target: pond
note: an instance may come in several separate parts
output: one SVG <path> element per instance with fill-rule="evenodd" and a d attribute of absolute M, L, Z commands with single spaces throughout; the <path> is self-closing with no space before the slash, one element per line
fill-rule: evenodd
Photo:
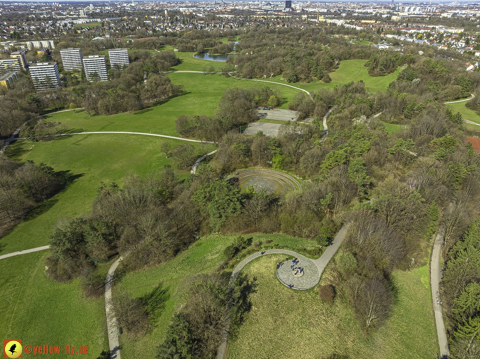
<path fill-rule="evenodd" d="M 225 62 L 227 59 L 228 55 L 218 55 L 200 54 L 195 54 L 194 56 L 195 58 L 204 60 L 220 62 Z"/>

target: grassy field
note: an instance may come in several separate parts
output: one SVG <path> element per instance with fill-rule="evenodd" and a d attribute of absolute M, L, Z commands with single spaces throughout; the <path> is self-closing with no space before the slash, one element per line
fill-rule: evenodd
<path fill-rule="evenodd" d="M 267 86 L 278 89 L 282 93 L 284 100 L 279 108 L 288 109 L 288 103 L 299 90 L 284 86 L 259 82 L 242 80 L 216 75 L 209 75 L 186 73 L 172 73 L 168 75 L 173 83 L 184 86 L 186 94 L 169 100 L 163 104 L 134 113 L 123 113 L 110 116 L 96 116 L 92 117 L 81 111 L 60 113 L 49 116 L 46 120 L 63 122 L 72 129 L 80 131 L 134 131 L 179 136 L 175 129 L 175 120 L 181 115 L 188 115 L 192 114 L 213 116 L 221 97 L 227 88 L 249 88 L 257 86 Z M 293 84 L 295 86 L 312 91 L 317 88 L 333 88 L 338 84 L 342 84 L 355 80 L 363 80 L 369 90 L 373 92 L 385 90 L 390 82 L 396 78 L 398 72 L 384 77 L 372 77 L 368 75 L 367 70 L 363 65 L 365 60 L 349 60 L 342 62 L 336 72 L 331 74 L 332 83 Z M 211 61 L 199 60 L 192 57 L 193 53 L 176 53 L 186 61 L 175 68 L 179 70 L 201 70 L 203 64 Z M 267 80 L 282 83 L 286 83 L 280 77 Z"/>
<path fill-rule="evenodd" d="M 203 66 L 208 70 L 210 66 L 214 67 L 215 71 L 220 71 L 225 66 L 225 62 L 220 62 L 198 59 L 193 56 L 197 52 L 176 52 L 175 55 L 183 61 L 179 65 L 172 67 L 172 70 L 179 71 L 203 71 Z"/>
<path fill-rule="evenodd" d="M 465 106 L 467 102 L 459 102 L 461 103 L 449 104 L 445 105 L 455 114 L 455 113 L 460 112 L 463 118 L 470 121 L 480 124 L 480 115 L 475 111 L 470 109 Z"/>
<path fill-rule="evenodd" d="M 102 23 L 98 22 L 91 22 L 89 23 L 79 24 L 75 24 L 74 27 L 79 27 L 83 28 L 90 27 L 97 27 L 102 26 Z"/>
<path fill-rule="evenodd" d="M 233 242 L 235 236 L 210 235 L 199 240 L 190 248 L 172 260 L 155 268 L 135 273 L 129 273 L 124 277 L 119 285 L 114 288 L 114 295 L 121 290 L 127 290 L 135 297 L 140 297 L 150 292 L 160 284 L 168 291 L 164 309 L 155 326 L 147 335 L 142 338 L 136 339 L 130 338 L 126 335 L 121 336 L 122 355 L 126 358 L 135 358 L 137 353 L 141 350 L 143 358 L 154 358 L 156 347 L 163 341 L 166 330 L 175 311 L 181 304 L 175 293 L 178 287 L 187 276 L 199 273 L 212 273 L 225 259 L 223 253 L 224 248 Z M 288 246 L 293 249 L 312 246 L 312 241 L 278 234 L 267 235 L 261 234 L 247 235 L 253 237 L 253 241 L 264 241 L 268 239 L 273 240 L 269 245 L 277 244 L 281 247 Z"/>
<path fill-rule="evenodd" d="M 302 291 L 292 291 L 279 284 L 275 276 L 275 265 L 283 256 L 268 256 L 251 263 L 243 270 L 250 276 L 255 276 L 258 281 L 258 291 L 252 295 L 253 309 L 240 329 L 237 337 L 230 340 L 228 350 L 228 359 L 292 357 L 324 359 L 335 353 L 346 358 L 370 358 L 374 359 L 395 358 L 434 358 L 437 350 L 436 332 L 432 314 L 428 282 L 428 268 L 424 267 L 410 272 L 394 271 L 394 281 L 398 291 L 396 303 L 391 316 L 383 326 L 368 339 L 363 335 L 351 309 L 341 299 L 337 298 L 334 305 L 323 304 L 318 298 L 318 294 L 316 290 Z M 329 283 L 329 268 L 322 279 L 322 283 Z"/>
<path fill-rule="evenodd" d="M 8 147 L 7 154 L 10 158 L 22 161 L 31 160 L 38 164 L 42 162 L 52 167 L 57 171 L 70 171 L 70 174 L 77 177 L 69 187 L 46 202 L 36 210 L 34 215 L 17 226 L 7 235 L 0 239 L 0 254 L 36 247 L 48 244 L 50 234 L 58 218 L 65 217 L 72 217 L 89 212 L 98 187 L 101 181 L 115 181 L 121 185 L 126 174 L 136 172 L 143 175 L 148 172 L 158 170 L 171 163 L 170 159 L 166 159 L 160 152 L 160 144 L 164 141 L 168 141 L 173 145 L 183 144 L 186 142 L 131 135 L 77 135 L 79 136 L 66 137 L 56 141 L 35 143 L 32 151 L 27 150 L 34 144 L 26 141 L 20 141 L 13 145 Z M 209 147 L 204 149 L 205 153 L 212 148 Z M 203 145 L 195 144 L 197 148 Z"/>
<path fill-rule="evenodd" d="M 221 97 L 227 88 L 246 88 L 267 86 L 279 89 L 284 97 L 283 105 L 279 108 L 288 108 L 288 103 L 298 91 L 281 85 L 273 85 L 250 81 L 244 81 L 222 76 L 184 73 L 172 73 L 168 75 L 174 84 L 183 84 L 186 94 L 172 99 L 160 105 L 133 113 L 123 113 L 110 116 L 95 116 L 91 117 L 83 111 L 65 112 L 52 115 L 47 117 L 47 121 L 58 121 L 65 124 L 70 128 L 80 131 L 131 131 L 162 134 L 166 135 L 179 136 L 175 129 L 175 120 L 181 115 L 188 115 L 192 114 L 213 116 L 218 105 Z"/>
<path fill-rule="evenodd" d="M 400 72 L 400 68 L 393 73 L 386 76 L 373 77 L 368 74 L 368 70 L 364 65 L 366 61 L 364 60 L 346 60 L 340 62 L 339 68 L 329 74 L 332 80 L 330 83 L 325 83 L 314 80 L 312 83 L 297 83 L 289 84 L 294 86 L 299 87 L 311 92 L 316 89 L 327 88 L 332 89 L 339 85 L 345 84 L 353 81 L 354 82 L 363 81 L 368 91 L 373 93 L 385 91 L 390 83 L 396 80 Z M 283 83 L 286 83 L 282 76 L 278 76 L 267 80 Z"/>
<path fill-rule="evenodd" d="M 22 344 L 39 345 L 57 345 L 63 348 L 67 343 L 77 348 L 81 345 L 87 346 L 90 355 L 84 355 L 85 358 L 97 358 L 102 350 L 108 349 L 107 335 L 103 305 L 103 297 L 96 299 L 86 299 L 82 294 L 78 280 L 68 284 L 57 283 L 49 279 L 44 273 L 44 262 L 47 252 L 39 252 L 0 260 L 0 295 L 2 299 L 0 303 L 0 314 L 1 318 L 0 333 L 1 338 L 17 338 L 22 339 Z M 36 354 L 40 358 L 52 358 L 51 354 Z M 100 268 L 100 273 L 106 273 L 107 263 Z"/>
<path fill-rule="evenodd" d="M 406 127 L 405 125 L 393 124 L 388 123 L 384 122 L 383 122 L 385 126 L 387 131 L 389 134 L 394 133 L 395 133 L 401 129 L 405 128 Z"/>

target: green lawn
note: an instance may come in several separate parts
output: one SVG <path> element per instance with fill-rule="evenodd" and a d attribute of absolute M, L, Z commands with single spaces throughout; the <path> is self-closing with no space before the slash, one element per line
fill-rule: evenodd
<path fill-rule="evenodd" d="M 140 349 L 144 358 L 154 358 L 156 347 L 163 341 L 165 332 L 176 309 L 181 305 L 181 301 L 175 295 L 176 289 L 187 276 L 199 273 L 212 273 L 225 259 L 223 253 L 224 248 L 233 242 L 234 236 L 210 235 L 199 240 L 186 251 L 181 253 L 172 260 L 155 268 L 126 275 L 118 286 L 114 287 L 114 295 L 125 288 L 135 297 L 140 297 L 151 291 L 160 283 L 168 290 L 168 299 L 165 304 L 165 308 L 158 320 L 154 329 L 142 338 L 136 339 L 130 338 L 126 335 L 121 336 L 122 355 L 126 358 L 135 358 Z M 294 250 L 305 247 L 311 247 L 313 242 L 308 240 L 277 234 L 268 235 L 262 234 L 249 234 L 248 237 L 253 237 L 253 241 L 259 241 L 263 242 L 267 239 L 273 240 L 268 246 L 277 244 L 281 247 L 288 246 Z"/>
<path fill-rule="evenodd" d="M 22 344 L 39 345 L 57 345 L 63 348 L 67 343 L 77 348 L 81 345 L 87 346 L 89 355 L 84 355 L 85 358 L 97 358 L 102 350 L 108 349 L 108 344 L 103 302 L 103 296 L 97 299 L 88 299 L 83 296 L 78 280 L 67 284 L 57 283 L 49 279 L 44 273 L 44 261 L 48 252 L 44 251 L 5 259 L 0 261 L 0 318 L 1 316 L 0 334 L 1 338 L 15 338 L 22 339 Z M 52 358 L 51 354 L 38 354 L 38 358 Z M 101 273 L 106 272 L 107 263 L 101 269 Z"/>
<path fill-rule="evenodd" d="M 394 133 L 395 133 L 401 129 L 403 129 L 406 127 L 405 125 L 393 124 L 388 123 L 384 122 L 382 123 L 385 125 L 386 129 L 389 134 Z"/>
<path fill-rule="evenodd" d="M 239 332 L 237 337 L 230 340 L 228 347 L 228 359 L 248 358 L 267 359 L 279 357 L 326 358 L 335 353 L 350 358 L 370 358 L 374 359 L 395 358 L 434 358 L 438 349 L 432 312 L 428 281 L 428 268 L 424 267 L 410 272 L 395 271 L 393 277 L 398 290 L 397 300 L 391 316 L 383 326 L 369 338 L 364 337 L 351 309 L 341 298 L 337 298 L 334 305 L 323 304 L 318 298 L 317 290 L 301 291 L 292 291 L 279 284 L 275 275 L 275 264 L 284 256 L 268 256 L 251 263 L 244 269 L 245 273 L 258 279 L 258 291 L 252 295 L 253 308 Z M 322 279 L 323 284 L 329 283 L 328 278 L 332 275 L 330 266 Z"/>
<path fill-rule="evenodd" d="M 169 141 L 172 145 L 185 144 L 181 141 L 133 135 L 112 135 L 81 135 L 63 138 L 55 141 L 34 143 L 26 141 L 19 141 L 14 145 L 8 147 L 7 155 L 11 158 L 21 161 L 31 160 L 38 164 L 43 162 L 59 171 L 68 171 L 78 177 L 67 189 L 45 202 L 38 214 L 30 219 L 25 220 L 7 235 L 0 239 L 0 254 L 36 247 L 48 244 L 50 234 L 58 218 L 66 217 L 72 217 L 89 212 L 101 181 L 116 181 L 121 185 L 126 174 L 136 172 L 143 175 L 151 171 L 159 170 L 172 162 L 159 152 L 160 144 L 164 141 Z M 202 149 L 204 153 L 211 150 L 210 146 Z M 199 144 L 194 144 L 198 148 L 205 145 Z M 27 150 L 34 144 L 32 152 Z"/>
<path fill-rule="evenodd" d="M 90 27 L 97 27 L 102 26 L 102 23 L 100 22 L 89 22 L 91 23 L 79 24 L 75 24 L 74 27 L 79 27 L 83 28 Z"/>
<path fill-rule="evenodd" d="M 181 64 L 176 66 L 172 67 L 172 70 L 179 71 L 203 71 L 203 66 L 208 70 L 210 66 L 214 67 L 215 71 L 220 71 L 225 66 L 225 62 L 220 62 L 198 59 L 193 56 L 197 52 L 175 52 L 176 56 L 181 59 Z"/>
<path fill-rule="evenodd" d="M 386 76 L 373 77 L 368 74 L 368 70 L 364 65 L 366 61 L 364 60 L 346 60 L 340 62 L 339 68 L 329 74 L 332 80 L 330 83 L 325 83 L 315 80 L 311 83 L 292 83 L 291 85 L 305 89 L 311 92 L 316 89 L 325 88 L 334 89 L 337 85 L 345 84 L 351 82 L 363 81 L 365 83 L 367 90 L 373 93 L 385 91 L 390 83 L 396 80 L 400 72 L 400 68 L 393 73 Z M 267 80 L 277 82 L 286 83 L 282 76 L 278 76 Z"/>
<path fill-rule="evenodd" d="M 273 85 L 250 81 L 238 80 L 233 78 L 216 75 L 211 75 L 184 73 L 172 73 L 168 75 L 173 83 L 183 85 L 187 94 L 172 99 L 160 105 L 134 113 L 123 113 L 110 116 L 95 116 L 91 117 L 83 111 L 65 112 L 52 115 L 47 117 L 47 121 L 58 121 L 65 124 L 70 128 L 80 131 L 131 131 L 162 134 L 166 135 L 179 136 L 175 129 L 175 120 L 181 115 L 214 115 L 216 109 L 223 94 L 227 88 L 246 88 L 267 86 L 279 89 L 284 97 L 284 102 L 280 108 L 288 108 L 288 103 L 298 91 L 281 85 Z"/>
<path fill-rule="evenodd" d="M 460 112 L 464 120 L 465 119 L 480 124 L 480 115 L 475 111 L 470 109 L 465 106 L 467 102 L 459 102 L 461 103 L 449 104 L 445 105 L 455 114 L 455 113 Z"/>

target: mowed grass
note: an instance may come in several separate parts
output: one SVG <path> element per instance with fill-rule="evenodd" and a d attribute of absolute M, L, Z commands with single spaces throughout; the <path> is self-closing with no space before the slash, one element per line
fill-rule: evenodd
<path fill-rule="evenodd" d="M 100 22 L 88 22 L 90 23 L 76 24 L 75 23 L 74 27 L 79 27 L 83 28 L 90 27 L 98 27 L 102 26 L 102 23 Z"/>
<path fill-rule="evenodd" d="M 22 345 L 28 344 L 33 346 L 48 345 L 64 347 L 67 343 L 77 348 L 81 345 L 88 346 L 88 355 L 77 354 L 86 358 L 97 358 L 102 350 L 108 349 L 108 344 L 103 302 L 103 296 L 97 299 L 87 299 L 82 295 L 79 279 L 67 284 L 54 282 L 44 274 L 45 259 L 49 252 L 45 251 L 5 259 L 0 261 L 0 315 L 1 319 L 0 334 L 1 338 L 17 338 L 22 339 Z M 53 354 L 36 354 L 40 358 L 51 358 Z M 106 272 L 105 265 L 100 272 Z M 58 356 L 64 358 L 66 354 Z"/>
<path fill-rule="evenodd" d="M 307 358 L 326 358 L 333 354 L 343 355 L 349 358 L 371 358 L 375 359 L 394 358 L 434 358 L 437 352 L 436 332 L 432 314 L 428 282 L 428 268 L 424 267 L 410 272 L 395 271 L 393 276 L 398 292 L 396 303 L 391 316 L 369 339 L 364 336 L 351 308 L 338 296 L 333 305 L 325 304 L 320 301 L 316 290 L 302 291 L 293 291 L 279 284 L 275 275 L 275 265 L 284 256 L 268 256 L 251 263 L 244 269 L 245 273 L 258 279 L 258 291 L 251 296 L 253 307 L 237 336 L 229 341 L 227 358 L 235 359 L 290 357 Z M 321 284 L 328 284 L 330 266 L 322 279 Z"/>
<path fill-rule="evenodd" d="M 368 74 L 368 69 L 364 66 L 366 62 L 365 60 L 346 60 L 340 62 L 339 68 L 329 74 L 332 80 L 330 83 L 325 83 L 315 80 L 311 83 L 291 83 L 290 85 L 298 87 L 306 90 L 312 92 L 317 89 L 325 88 L 332 89 L 339 85 L 341 85 L 353 82 L 363 81 L 368 91 L 373 93 L 386 91 L 390 83 L 396 80 L 401 70 L 400 68 L 390 74 L 385 76 L 373 77 Z M 282 83 L 287 83 L 281 75 L 267 80 Z"/>
<path fill-rule="evenodd" d="M 114 295 L 125 289 L 135 297 L 140 297 L 150 292 L 161 283 L 163 288 L 168 290 L 168 299 L 165 303 L 165 307 L 155 326 L 148 334 L 141 338 L 131 338 L 126 334 L 121 336 L 122 355 L 126 358 L 137 358 L 141 350 L 143 358 L 155 358 L 156 348 L 164 339 L 167 328 L 175 311 L 179 309 L 182 303 L 180 298 L 175 295 L 177 289 L 186 277 L 200 273 L 213 273 L 225 259 L 223 252 L 226 246 L 231 244 L 236 236 L 210 235 L 199 240 L 188 249 L 170 261 L 155 268 L 133 273 L 128 273 L 121 281 L 119 285 L 114 287 Z M 250 234 L 244 236 L 253 237 L 253 241 L 260 241 L 264 243 L 268 238 L 272 241 L 269 246 L 277 244 L 281 247 L 287 246 L 293 249 L 312 246 L 312 241 L 279 234 Z"/>
<path fill-rule="evenodd" d="M 389 134 L 394 133 L 395 133 L 400 130 L 406 128 L 406 126 L 405 125 L 393 124 L 388 123 L 384 122 L 382 123 L 385 125 L 386 129 Z"/>
<path fill-rule="evenodd" d="M 46 121 L 58 121 L 77 131 L 129 131 L 161 134 L 182 137 L 175 131 L 175 120 L 181 115 L 202 115 L 213 116 L 224 93 L 227 88 L 246 88 L 267 86 L 273 89 L 278 89 L 284 98 L 283 104 L 279 108 L 287 108 L 289 102 L 298 91 L 284 86 L 250 81 L 238 80 L 233 78 L 216 75 L 208 75 L 192 73 L 172 73 L 168 75 L 174 84 L 183 85 L 187 94 L 172 99 L 160 105 L 133 113 L 124 113 L 108 116 L 89 116 L 85 111 L 74 111 L 58 113 L 46 117 Z"/>
<path fill-rule="evenodd" d="M 186 142 L 135 135 L 79 135 L 60 139 L 55 141 L 34 143 L 27 141 L 19 141 L 15 144 L 8 147 L 7 153 L 8 157 L 21 161 L 31 160 L 38 164 L 43 162 L 52 167 L 57 171 L 70 171 L 70 174 L 77 177 L 67 189 L 48 200 L 37 210 L 38 214 L 16 226 L 9 234 L 0 239 L 0 254 L 36 247 L 48 244 L 53 227 L 59 218 L 66 217 L 74 217 L 91 211 L 93 202 L 101 182 L 108 182 L 115 181 L 122 187 L 124 177 L 129 173 L 138 173 L 142 175 L 152 171 L 158 171 L 171 162 L 159 150 L 161 142 L 168 141 L 174 146 Z M 200 148 L 205 153 L 213 148 L 198 144 L 194 144 L 196 148 Z M 34 144 L 32 152 L 27 150 Z M 181 173 L 186 176 L 189 171 L 185 171 Z"/>
<path fill-rule="evenodd" d="M 459 102 L 461 103 L 447 104 L 446 103 L 447 108 L 448 108 L 455 114 L 459 112 L 462 116 L 462 118 L 468 120 L 472 122 L 479 123 L 480 125 L 480 116 L 477 112 L 466 107 L 466 102 Z"/>

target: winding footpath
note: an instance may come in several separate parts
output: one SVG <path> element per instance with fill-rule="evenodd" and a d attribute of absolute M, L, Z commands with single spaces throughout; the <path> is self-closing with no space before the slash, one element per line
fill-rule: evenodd
<path fill-rule="evenodd" d="M 307 94 L 312 101 L 313 101 L 313 97 L 312 97 L 310 92 L 304 89 L 287 84 L 270 81 L 255 79 L 247 79 L 234 76 L 229 72 L 228 74 L 233 78 L 240 80 L 252 81 L 268 83 L 278 85 L 289 87 L 303 92 Z"/>
<path fill-rule="evenodd" d="M 441 260 L 441 252 L 444 240 L 445 232 L 443 226 L 437 230 L 431 255 L 430 274 L 430 278 L 432 302 L 433 309 L 439 347 L 441 357 L 450 355 L 447 335 L 443 317 L 443 312 L 441 302 L 440 292 L 441 270 L 440 262 Z"/>
<path fill-rule="evenodd" d="M 343 242 L 346 236 L 349 225 L 347 222 L 336 235 L 332 243 L 318 259 L 311 260 L 300 254 L 293 251 L 279 249 L 267 250 L 263 252 L 254 253 L 243 260 L 234 268 L 230 278 L 230 285 L 232 285 L 238 277 L 241 271 L 247 264 L 260 257 L 271 254 L 284 254 L 295 257 L 304 261 L 312 261 L 318 269 L 318 277 L 315 283 L 310 286 L 312 287 L 301 289 L 303 290 L 312 288 L 317 285 L 320 280 L 324 270 L 335 254 Z M 225 359 L 226 357 L 227 347 L 229 335 L 229 325 L 228 325 L 222 336 L 222 340 L 217 352 L 216 359 Z"/>

